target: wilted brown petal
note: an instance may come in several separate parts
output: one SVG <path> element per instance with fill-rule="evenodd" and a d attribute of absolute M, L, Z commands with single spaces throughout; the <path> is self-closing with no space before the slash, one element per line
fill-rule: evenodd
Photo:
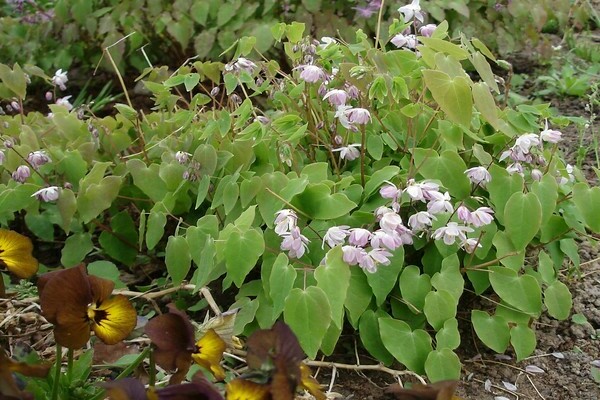
<path fill-rule="evenodd" d="M 35 377 L 42 378 L 47 376 L 51 366 L 42 364 L 34 365 L 14 361 L 5 354 L 4 350 L 0 349 L 0 399 L 9 398 L 22 399 L 30 396 L 21 391 L 18 387 L 13 376 L 13 372 L 15 372 L 30 377 Z"/>
<path fill-rule="evenodd" d="M 119 380 L 100 384 L 101 386 L 106 389 L 108 398 L 112 400 L 147 400 L 146 390 L 143 384 L 135 378 L 125 378 Z"/>

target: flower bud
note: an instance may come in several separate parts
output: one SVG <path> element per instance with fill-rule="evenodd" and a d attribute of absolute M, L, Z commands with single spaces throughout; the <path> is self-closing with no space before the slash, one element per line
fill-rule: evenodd
<path fill-rule="evenodd" d="M 45 94 L 45 97 L 46 101 L 52 101 L 53 97 L 53 93 L 49 91 L 48 90 Z"/>
<path fill-rule="evenodd" d="M 20 165 L 12 174 L 12 179 L 20 183 L 24 183 L 30 176 L 31 172 L 28 166 L 24 165 Z"/>
<path fill-rule="evenodd" d="M 210 92 L 210 96 L 212 97 L 216 97 L 220 92 L 220 88 L 219 86 L 215 86 L 217 87 L 212 88 Z"/>

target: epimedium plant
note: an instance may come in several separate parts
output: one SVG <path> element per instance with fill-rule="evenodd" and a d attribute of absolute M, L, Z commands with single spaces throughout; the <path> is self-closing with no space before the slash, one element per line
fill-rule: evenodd
<path fill-rule="evenodd" d="M 275 24 L 270 31 L 275 41 L 281 42 L 293 70 L 283 71 L 276 60 L 257 60 L 256 37 L 242 37 L 231 47 L 232 63 L 190 62 L 170 73 L 164 68 L 147 69 L 141 78 L 156 102 L 151 113 L 138 112 L 131 103 L 116 105 L 117 115 L 100 119 L 82 109 L 72 111 L 64 104 L 50 104 L 51 116 L 17 110 L 16 115 L 0 117 L 4 147 L 0 216 L 5 224 L 23 210 L 26 226 L 42 241 L 67 235 L 60 263 L 69 268 L 94 255 L 107 257 L 93 267 L 118 280 L 117 264 L 128 268 L 164 257 L 164 275 L 170 284 L 193 283 L 197 289 L 216 284 L 235 293 L 235 335 L 271 327 L 281 316 L 292 329 L 308 357 L 332 353 L 345 325 L 356 330 L 366 350 L 386 365 L 396 361 L 434 381 L 458 378 L 462 364 L 454 351 L 460 345 L 457 312 L 467 291 L 481 297 L 481 308 L 469 310 L 474 331 L 484 344 L 500 354 L 512 347 L 519 360 L 535 351 L 535 322 L 543 311 L 560 320 L 569 317 L 572 296 L 560 276 L 578 269 L 577 244 L 588 232 L 600 232 L 600 188 L 591 188 L 577 169 L 565 163 L 557 146 L 566 119 L 553 116 L 548 105 L 499 107 L 496 101 L 507 89 L 500 86 L 489 63 L 503 64 L 477 38 L 449 38 L 447 24 L 425 25 L 418 1 L 400 8 L 398 18 L 390 23 L 386 41 L 380 31 L 373 42 L 360 29 L 353 44 L 327 37 L 319 41 L 304 36 L 304 23 Z M 0 93 L 8 101 L 21 105 L 26 93 L 19 82 L 27 82 L 26 68 L 2 66 Z M 467 67 L 477 71 L 477 76 L 466 74 Z"/>

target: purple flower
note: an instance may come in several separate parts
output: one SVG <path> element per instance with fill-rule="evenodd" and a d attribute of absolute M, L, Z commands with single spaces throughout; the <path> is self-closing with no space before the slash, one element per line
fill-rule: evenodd
<path fill-rule="evenodd" d="M 191 155 L 190 153 L 181 151 L 177 151 L 175 155 L 175 158 L 178 163 L 184 165 L 182 164 L 186 164 L 189 160 L 189 158 Z"/>
<path fill-rule="evenodd" d="M 351 266 L 359 264 L 367 256 L 367 252 L 361 247 L 347 245 L 342 247 L 343 257 L 344 262 Z"/>
<path fill-rule="evenodd" d="M 308 83 L 314 83 L 320 80 L 325 80 L 326 76 L 324 72 L 320 67 L 313 65 L 303 65 L 296 68 L 302 69 L 300 75 L 300 79 L 301 79 Z"/>
<path fill-rule="evenodd" d="M 509 165 L 506 169 L 509 174 L 512 175 L 516 173 L 522 176 L 524 175 L 523 172 L 523 168 L 521 164 L 519 163 L 514 163 L 510 165 Z"/>
<path fill-rule="evenodd" d="M 464 172 L 473 184 L 479 184 L 483 186 L 487 183 L 491 181 L 492 177 L 486 168 L 482 166 L 470 168 Z"/>
<path fill-rule="evenodd" d="M 421 22 L 425 21 L 424 20 L 424 16 L 422 12 L 420 7 L 419 0 L 412 0 L 411 4 L 403 6 L 398 9 L 399 13 L 403 14 L 404 18 L 404 22 L 408 22 L 414 18 L 415 18 Z"/>
<path fill-rule="evenodd" d="M 55 74 L 52 79 L 52 83 L 59 87 L 62 91 L 66 90 L 66 88 L 65 84 L 67 83 L 68 79 L 67 75 L 67 71 L 62 72 L 62 69 L 60 69 L 55 72 Z"/>
<path fill-rule="evenodd" d="M 353 228 L 348 231 L 350 232 L 348 240 L 349 244 L 355 246 L 359 246 L 363 247 L 367 245 L 371 237 L 371 233 L 369 230 L 361 228 Z"/>
<path fill-rule="evenodd" d="M 275 226 L 275 233 L 281 236 L 290 232 L 294 228 L 296 227 L 297 219 L 297 214 L 292 210 L 288 209 L 284 209 L 276 212 L 276 217 L 274 222 Z"/>
<path fill-rule="evenodd" d="M 471 212 L 469 221 L 474 227 L 479 227 L 490 224 L 493 220 L 493 215 L 494 211 L 488 207 L 481 207 Z"/>
<path fill-rule="evenodd" d="M 53 93 L 51 91 L 47 91 L 45 94 L 45 97 L 46 101 L 52 101 L 53 97 Z"/>
<path fill-rule="evenodd" d="M 60 189 L 56 186 L 49 186 L 51 187 L 44 188 L 37 191 L 30 196 L 33 197 L 37 197 L 39 201 L 49 202 L 56 201 L 59 197 L 59 191 Z"/>
<path fill-rule="evenodd" d="M 307 250 L 307 245 L 309 242 L 308 238 L 301 234 L 299 227 L 296 226 L 291 229 L 289 233 L 284 233 L 280 236 L 284 237 L 284 238 L 280 246 L 281 250 L 288 251 L 288 256 L 291 258 L 301 258 Z"/>
<path fill-rule="evenodd" d="M 351 130 L 355 130 L 356 129 L 350 122 L 348 116 L 349 110 L 353 109 L 352 108 L 351 106 L 343 105 L 338 105 L 334 117 L 338 119 L 341 124 L 347 129 Z"/>
<path fill-rule="evenodd" d="M 416 36 L 412 34 L 405 35 L 401 33 L 396 35 L 390 40 L 397 48 L 401 48 L 406 47 L 410 49 L 415 49 L 417 45 L 418 42 Z"/>
<path fill-rule="evenodd" d="M 354 160 L 360 157 L 360 151 L 356 148 L 360 147 L 360 144 L 355 143 L 357 144 L 352 144 L 347 146 L 343 146 L 339 148 L 333 149 L 332 152 L 340 152 L 340 158 L 343 159 L 350 161 Z"/>
<path fill-rule="evenodd" d="M 413 243 L 413 235 L 414 235 L 412 231 L 403 225 L 399 225 L 396 229 L 396 233 L 398 233 L 403 244 L 406 245 L 412 245 Z"/>
<path fill-rule="evenodd" d="M 346 100 L 348 95 L 347 95 L 346 91 L 339 89 L 333 89 L 328 92 L 324 95 L 323 100 L 328 100 L 331 105 L 336 106 L 345 105 Z"/>
<path fill-rule="evenodd" d="M 267 125 L 271 122 L 269 118 L 264 116 L 259 115 L 253 120 L 259 122 L 263 125 Z"/>
<path fill-rule="evenodd" d="M 363 108 L 353 108 L 347 111 L 348 119 L 350 123 L 362 125 L 366 124 L 371 121 L 371 117 L 369 111 Z"/>
<path fill-rule="evenodd" d="M 393 251 L 399 247 L 402 246 L 403 242 L 398 232 L 397 231 L 387 232 L 383 230 L 378 230 L 373 232 L 370 243 L 373 248 L 386 248 Z"/>
<path fill-rule="evenodd" d="M 427 209 L 429 213 L 434 214 L 438 214 L 444 212 L 448 212 L 450 213 L 454 211 L 453 207 L 450 201 L 451 199 L 449 192 L 445 192 L 443 195 L 441 192 L 431 192 L 431 199 L 427 205 Z"/>
<path fill-rule="evenodd" d="M 408 224 L 413 231 L 420 231 L 426 229 L 432 225 L 432 220 L 438 219 L 434 215 L 426 211 L 421 211 L 414 214 L 409 217 Z"/>
<path fill-rule="evenodd" d="M 439 228 L 432 234 L 433 239 L 438 240 L 442 239 L 446 245 L 451 245 L 455 243 L 456 239 L 458 239 L 462 242 L 467 240 L 465 232 L 473 232 L 473 229 L 466 226 L 461 226 L 454 222 L 448 222 L 447 226 Z"/>
<path fill-rule="evenodd" d="M 419 31 L 422 36 L 427 37 L 431 37 L 437 27 L 437 25 L 435 24 L 428 24 L 419 28 Z"/>
<path fill-rule="evenodd" d="M 27 158 L 27 161 L 36 169 L 45 164 L 52 161 L 45 151 L 41 150 L 37 150 L 39 151 L 30 152 Z"/>
<path fill-rule="evenodd" d="M 29 167 L 25 165 L 20 165 L 12 174 L 12 179 L 20 183 L 24 183 L 30 176 L 31 172 Z"/>
<path fill-rule="evenodd" d="M 344 243 L 345 239 L 350 233 L 349 226 L 345 225 L 340 226 L 336 226 L 329 228 L 323 238 L 322 250 L 324 247 L 326 241 L 328 245 L 331 248 Z"/>
<path fill-rule="evenodd" d="M 360 95 L 360 91 L 359 90 L 356 86 L 352 85 L 346 85 L 346 89 L 349 97 L 354 100 L 358 99 Z"/>

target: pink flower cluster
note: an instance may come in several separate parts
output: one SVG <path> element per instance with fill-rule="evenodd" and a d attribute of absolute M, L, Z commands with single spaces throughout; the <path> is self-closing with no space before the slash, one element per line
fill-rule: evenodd
<path fill-rule="evenodd" d="M 297 225 L 298 216 L 293 210 L 288 209 L 284 209 L 276 212 L 275 225 L 275 231 L 283 240 L 280 247 L 282 251 L 287 251 L 290 258 L 301 258 L 308 250 L 307 246 L 310 241 L 303 235 L 301 233 L 300 229 Z"/>
<path fill-rule="evenodd" d="M 524 165 L 537 166 L 535 165 L 544 166 L 547 164 L 545 159 L 542 154 L 544 142 L 548 143 L 555 144 L 562 140 L 562 133 L 557 130 L 549 129 L 548 122 L 546 119 L 544 128 L 539 134 L 529 133 L 524 134 L 516 138 L 514 145 L 502 153 L 499 160 L 509 160 L 512 162 L 506 169 L 511 174 L 517 173 L 524 176 Z M 538 168 L 532 168 L 531 175 L 534 180 L 540 180 L 543 175 Z"/>

